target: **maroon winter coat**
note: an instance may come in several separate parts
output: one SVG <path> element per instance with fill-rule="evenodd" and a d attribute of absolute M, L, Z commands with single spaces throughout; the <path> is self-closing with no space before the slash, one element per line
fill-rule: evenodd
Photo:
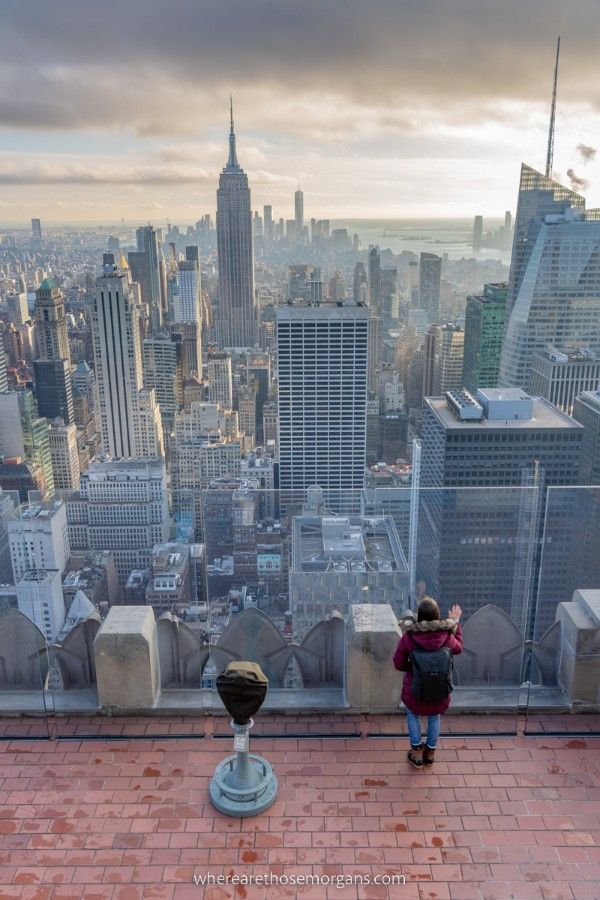
<path fill-rule="evenodd" d="M 448 647 L 453 655 L 461 654 L 463 643 L 462 632 L 460 624 L 450 619 L 418 622 L 412 619 L 400 622 L 403 634 L 394 653 L 393 662 L 396 669 L 405 672 L 401 695 L 402 702 L 410 711 L 418 715 L 434 715 L 444 713 L 450 705 L 451 696 L 436 703 L 426 703 L 418 700 L 412 693 L 412 667 L 409 657 L 412 650 L 419 647 L 428 650 L 437 650 L 444 646 Z"/>

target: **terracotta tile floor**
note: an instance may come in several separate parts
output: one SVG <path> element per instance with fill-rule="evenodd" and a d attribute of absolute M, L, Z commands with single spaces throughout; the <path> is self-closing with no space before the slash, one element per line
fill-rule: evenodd
<path fill-rule="evenodd" d="M 295 896 L 310 898 L 413 898 L 478 900 L 600 898 L 600 739 L 593 737 L 475 737 L 443 739 L 433 771 L 415 771 L 405 762 L 405 740 L 389 737 L 349 738 L 254 738 L 252 749 L 268 757 L 281 784 L 277 801 L 265 815 L 249 819 L 231 819 L 218 814 L 207 800 L 207 785 L 217 763 L 230 749 L 230 741 L 210 738 L 26 741 L 0 741 L 0 897 L 45 898 L 77 897 L 134 900 L 138 898 L 273 898 Z M 346 876 L 403 874 L 407 883 L 399 886 L 230 886 L 204 888 L 194 884 L 194 877 L 213 873 Z"/>

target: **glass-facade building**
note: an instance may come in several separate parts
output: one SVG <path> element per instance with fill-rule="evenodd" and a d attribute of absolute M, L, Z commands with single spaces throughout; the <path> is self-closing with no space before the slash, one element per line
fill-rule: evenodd
<path fill-rule="evenodd" d="M 497 383 L 503 334 L 504 330 L 507 293 L 507 284 L 485 284 L 482 295 L 469 296 L 466 303 L 463 372 L 463 386 L 474 393 L 480 387 L 496 387 Z"/>
<path fill-rule="evenodd" d="M 584 347 L 597 353 L 600 349 L 600 213 L 596 210 L 585 212 L 585 199 L 525 166 L 522 172 L 507 301 L 507 323 L 500 364 L 499 385 L 529 389 L 533 355 L 550 344 L 559 349 L 570 347 Z"/>

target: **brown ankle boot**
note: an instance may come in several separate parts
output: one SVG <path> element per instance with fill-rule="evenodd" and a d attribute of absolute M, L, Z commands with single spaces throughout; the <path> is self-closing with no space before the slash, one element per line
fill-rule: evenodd
<path fill-rule="evenodd" d="M 415 747 L 411 746 L 411 749 L 408 751 L 407 756 L 408 761 L 415 767 L 419 768 L 423 766 L 423 750 L 422 746 Z"/>
<path fill-rule="evenodd" d="M 435 749 L 432 749 L 425 745 L 423 747 L 423 765 L 433 765 L 435 756 Z"/>

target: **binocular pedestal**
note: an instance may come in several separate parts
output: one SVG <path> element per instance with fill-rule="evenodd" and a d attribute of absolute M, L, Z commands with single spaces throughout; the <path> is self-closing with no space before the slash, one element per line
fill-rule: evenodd
<path fill-rule="evenodd" d="M 234 731 L 234 746 L 235 754 L 224 759 L 217 767 L 211 782 L 209 791 L 211 801 L 217 810 L 227 815 L 244 817 L 258 814 L 268 808 L 276 800 L 278 786 L 276 777 L 269 763 L 260 756 L 249 753 L 249 732 L 254 720 L 250 719 L 244 723 L 235 723 L 232 719 L 231 724 Z"/>

